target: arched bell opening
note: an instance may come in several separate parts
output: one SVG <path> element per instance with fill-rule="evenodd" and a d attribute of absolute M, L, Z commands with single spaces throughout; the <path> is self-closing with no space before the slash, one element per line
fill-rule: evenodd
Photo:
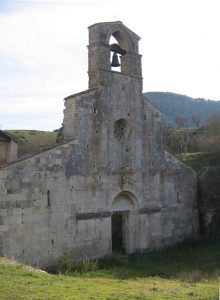
<path fill-rule="evenodd" d="M 131 65 L 131 54 L 135 52 L 135 46 L 133 42 L 126 33 L 127 32 L 122 32 L 121 30 L 117 30 L 111 32 L 108 37 L 110 48 L 111 55 L 111 60 L 110 64 L 111 66 L 111 70 L 114 71 L 121 72 L 125 74 L 129 74 L 130 73 L 132 68 Z M 114 66 L 116 64 L 120 64 L 120 66 Z M 112 65 L 113 62 L 113 66 Z"/>
<path fill-rule="evenodd" d="M 110 48 L 110 61 L 111 71 L 114 71 L 121 72 L 121 55 L 115 51 L 114 50 L 116 49 L 113 49 L 118 47 L 116 46 L 117 44 L 119 48 L 120 47 L 118 43 L 118 42 L 113 35 L 110 38 L 109 42 Z"/>

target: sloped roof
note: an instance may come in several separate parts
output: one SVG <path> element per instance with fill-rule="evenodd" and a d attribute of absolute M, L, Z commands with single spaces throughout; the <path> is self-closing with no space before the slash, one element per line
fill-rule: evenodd
<path fill-rule="evenodd" d="M 109 26 L 117 25 L 123 28 L 123 29 L 131 34 L 136 37 L 136 39 L 140 40 L 141 38 L 135 33 L 126 26 L 120 21 L 114 21 L 112 22 L 102 22 L 93 24 L 88 27 L 89 28 L 90 28 L 94 27 L 98 25 L 99 26 L 104 26 L 108 25 L 106 26 L 111 25 Z"/>
<path fill-rule="evenodd" d="M 0 140 L 6 141 L 10 142 L 12 140 L 17 143 L 19 142 L 15 139 L 15 138 L 11 136 L 7 133 L 4 131 L 0 130 Z"/>

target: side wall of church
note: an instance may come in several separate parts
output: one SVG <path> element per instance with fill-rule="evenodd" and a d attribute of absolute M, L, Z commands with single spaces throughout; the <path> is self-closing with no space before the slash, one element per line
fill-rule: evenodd
<path fill-rule="evenodd" d="M 71 141 L 52 150 L 40 154 L 20 162 L 14 164 L 0 171 L 0 255 L 19 260 L 32 265 L 43 266 L 51 264 L 63 255 L 72 255 L 78 258 L 99 256 L 99 257 L 111 252 L 110 235 L 111 224 L 110 213 L 105 211 L 95 200 L 95 195 L 87 192 L 87 186 L 90 180 L 90 177 L 74 176 L 70 177 L 66 176 L 67 163 L 69 155 L 73 150 L 77 142 Z"/>
<path fill-rule="evenodd" d="M 0 196 L 0 251 L 1 255 L 17 259 L 33 265 L 41 266 L 51 264 L 58 258 L 64 255 L 73 255 L 77 258 L 102 256 L 111 253 L 111 214 L 108 210 L 107 195 L 100 191 L 96 176 L 91 175 L 87 177 L 78 175 L 68 176 L 68 170 L 70 167 L 67 163 L 69 155 L 73 152 L 76 146 L 76 142 L 70 142 L 62 146 L 33 157 L 24 161 L 13 164 L 0 172 L 1 191 Z M 106 179 L 103 185 L 109 185 Z"/>

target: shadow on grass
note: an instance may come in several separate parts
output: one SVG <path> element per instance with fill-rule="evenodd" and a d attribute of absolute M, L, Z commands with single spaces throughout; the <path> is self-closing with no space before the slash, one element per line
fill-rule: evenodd
<path fill-rule="evenodd" d="M 98 260 L 87 260 L 87 263 L 79 263 L 80 267 L 72 263 L 73 268 L 70 268 L 70 263 L 67 259 L 67 266 L 62 265 L 63 271 L 61 273 L 59 269 L 54 268 L 53 273 L 71 274 L 76 275 L 90 277 L 104 277 L 122 280 L 143 278 L 150 277 L 158 277 L 166 279 L 177 279 L 189 282 L 198 282 L 202 280 L 218 277 L 220 276 L 220 237 L 211 237 L 207 238 L 204 238 L 197 241 L 190 241 L 182 243 L 178 245 L 161 250 L 156 250 L 142 254 L 136 253 L 131 255 L 127 255 L 119 253 L 114 253 L 111 255 Z M 87 268 L 82 268 L 84 264 Z"/>
<path fill-rule="evenodd" d="M 153 251 L 142 255 L 138 254 L 131 255 L 129 258 L 130 264 L 127 269 L 131 271 L 129 278 L 133 277 L 134 273 L 136 277 L 157 276 L 166 279 L 174 278 L 182 280 L 193 281 L 199 281 L 203 279 L 218 276 L 220 275 L 220 238 L 210 238 L 197 241 L 190 241 L 162 250 Z"/>

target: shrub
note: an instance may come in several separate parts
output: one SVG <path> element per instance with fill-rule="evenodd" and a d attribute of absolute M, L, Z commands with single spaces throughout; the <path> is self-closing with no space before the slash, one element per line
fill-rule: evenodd
<path fill-rule="evenodd" d="M 91 271 L 94 271 L 98 269 L 98 260 L 96 259 L 90 259 L 86 257 L 86 258 L 81 261 L 76 261 L 72 258 L 67 256 L 64 256 L 58 260 L 57 264 L 54 265 L 49 267 L 47 270 L 48 272 L 56 274 L 66 274 L 64 275 L 71 274 L 75 274 L 80 273 L 80 274 Z"/>

